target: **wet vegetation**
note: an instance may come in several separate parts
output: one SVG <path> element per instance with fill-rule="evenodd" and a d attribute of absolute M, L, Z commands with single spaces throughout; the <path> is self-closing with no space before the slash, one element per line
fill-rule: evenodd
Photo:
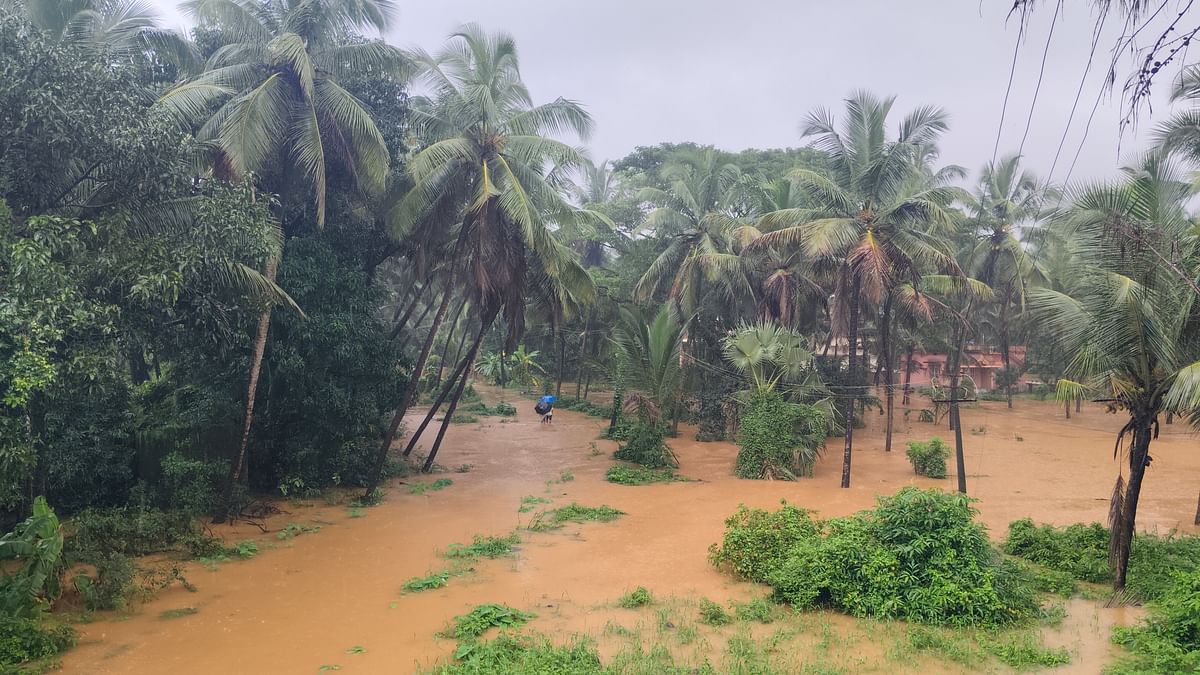
<path fill-rule="evenodd" d="M 773 511 L 738 507 L 709 556 L 717 570 L 771 589 L 771 599 L 675 598 L 638 586 L 616 602 L 640 623 L 606 630 L 623 641 L 608 659 L 589 637 L 562 643 L 521 629 L 536 615 L 501 604 L 482 604 L 455 618 L 447 633 L 460 644 L 440 673 L 834 672 L 854 670 L 826 616 L 851 616 L 887 635 L 896 662 L 927 654 L 974 670 L 998 662 L 1017 669 L 1067 664 L 1070 653 L 1043 645 L 1039 631 L 1066 613 L 1046 596 L 1148 603 L 1144 622 L 1116 630 L 1117 673 L 1200 670 L 1200 537 L 1135 531 L 1164 428 L 1200 426 L 1200 230 L 1195 213 L 1200 65 L 1183 62 L 1171 95 L 1180 108 L 1111 178 L 1058 185 L 1029 171 L 1019 147 L 974 171 L 943 163 L 939 147 L 951 131 L 948 111 L 856 90 L 836 109 L 795 110 L 804 147 L 731 152 L 692 143 L 660 143 L 599 163 L 581 149 L 596 123 L 580 101 L 531 96 L 513 37 L 466 24 L 436 50 L 403 50 L 382 37 L 404 32 L 392 2 L 328 0 L 294 3 L 207 0 L 185 3 L 190 32 L 167 31 L 147 4 L 5 0 L 0 3 L 0 447 L 0 673 L 45 670 L 79 639 L 72 621 L 99 612 L 130 612 L 157 594 L 194 591 L 196 571 L 262 564 L 260 559 L 317 545 L 330 521 L 300 511 L 322 502 L 354 519 L 372 513 L 419 521 L 410 506 L 442 507 L 472 493 L 440 473 L 439 453 L 468 433 L 528 433 L 532 406 L 510 403 L 555 394 L 561 422 L 588 426 L 589 457 L 614 457 L 602 481 L 627 487 L 687 481 L 692 470 L 676 451 L 686 434 L 708 443 L 730 481 L 814 481 L 815 467 L 841 466 L 841 488 L 865 477 L 853 460 L 872 415 L 888 454 L 899 425 L 949 423 L 954 439 L 909 440 L 906 454 L 918 477 L 957 479 L 957 493 L 906 487 L 848 518 L 823 518 L 788 502 Z M 962 407 L 984 401 L 1009 409 L 1051 398 L 1066 419 L 1094 400 L 1119 421 L 1112 445 L 1117 463 L 1106 525 L 1038 526 L 1030 518 L 1012 522 L 998 549 L 975 517 L 964 444 L 994 441 L 1012 430 L 985 420 L 963 428 Z M 534 479 L 502 497 L 546 489 L 520 500 L 517 531 L 445 545 L 444 558 L 388 579 L 409 594 L 441 588 L 490 559 L 517 558 L 522 534 L 619 519 L 640 502 L 703 484 L 634 490 L 605 486 L 586 464 L 541 463 L 509 472 Z M 581 448 L 557 445 L 554 425 L 537 436 L 540 451 L 558 460 Z M 1143 2 L 1113 4 L 1137 25 Z M 197 612 L 177 605 L 156 616 L 174 620 Z M 974 361 L 987 361 L 991 382 L 973 379 Z M 480 459 L 480 482 L 496 475 L 491 456 Z M 1045 443 L 1035 426 L 1013 440 Z M 598 485 L 613 492 L 559 498 Z M 1024 22 L 1035 3 L 1013 4 Z"/>

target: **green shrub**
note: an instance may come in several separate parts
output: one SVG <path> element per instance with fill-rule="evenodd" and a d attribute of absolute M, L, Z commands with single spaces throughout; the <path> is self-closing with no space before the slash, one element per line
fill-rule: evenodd
<path fill-rule="evenodd" d="M 1177 673 L 1200 672 L 1200 570 L 1174 573 L 1171 585 L 1158 601 L 1152 604 L 1144 624 L 1134 627 L 1119 627 L 1114 630 L 1113 641 L 1131 651 L 1131 656 L 1119 661 L 1113 671 L 1117 673 Z"/>
<path fill-rule="evenodd" d="M 433 671 L 437 675 L 490 675 L 496 673 L 518 673 L 522 675 L 601 675 L 605 672 L 596 649 L 586 640 L 577 639 L 570 644 L 562 646 L 556 645 L 548 638 L 503 634 L 488 642 L 472 642 L 460 646 L 455 655 L 459 662 L 440 666 Z"/>
<path fill-rule="evenodd" d="M 626 443 L 620 447 L 613 455 L 615 459 L 627 461 L 651 468 L 677 467 L 678 463 L 670 449 L 664 441 L 664 432 L 662 428 L 656 425 L 647 423 L 638 423 L 632 427 Z"/>
<path fill-rule="evenodd" d="M 0 672 L 21 672 L 15 669 L 9 671 L 8 666 L 17 666 L 25 662 L 49 658 L 74 645 L 77 639 L 74 629 L 67 625 L 43 622 L 36 618 L 17 618 L 0 616 Z"/>
<path fill-rule="evenodd" d="M 131 559 L 121 553 L 109 553 L 92 561 L 95 568 L 95 576 L 84 574 L 77 574 L 73 580 L 74 585 L 89 610 L 115 610 L 124 607 L 127 597 L 132 590 L 136 568 Z"/>
<path fill-rule="evenodd" d="M 525 612 L 500 604 L 489 603 L 475 606 L 469 613 L 454 617 L 454 637 L 459 640 L 472 640 L 478 637 L 492 627 L 507 628 L 518 626 L 525 623 L 537 615 Z"/>
<path fill-rule="evenodd" d="M 749 509 L 743 505 L 725 521 L 725 533 L 721 546 L 714 545 L 710 547 L 709 559 L 713 565 L 728 569 L 741 578 L 765 583 L 773 572 L 778 570 L 794 546 L 819 535 L 819 526 L 813 520 L 808 511 L 791 505 L 784 500 L 779 510 L 771 512 L 760 509 Z"/>
<path fill-rule="evenodd" d="M 212 556 L 223 552 L 224 548 L 220 540 L 206 534 L 197 520 L 187 513 L 171 512 L 148 508 L 125 507 L 116 509 L 90 509 L 79 513 L 69 523 L 70 534 L 64 547 L 69 560 L 95 563 L 113 552 L 133 557 L 163 552 L 183 553 L 196 557 Z"/>
<path fill-rule="evenodd" d="M 913 467 L 916 474 L 932 478 L 941 479 L 947 477 L 946 462 L 950 452 L 940 438 L 935 437 L 926 442 L 910 441 L 906 453 L 909 460 Z"/>
<path fill-rule="evenodd" d="M 506 402 L 499 402 L 493 409 L 493 414 L 500 416 L 515 416 L 517 413 L 516 407 L 511 404 Z"/>
<path fill-rule="evenodd" d="M 725 535 L 733 539 L 713 554 L 714 562 L 736 559 L 749 577 L 764 575 L 778 597 L 800 608 L 825 604 L 855 616 L 952 625 L 998 625 L 1034 616 L 1038 606 L 1031 583 L 1017 565 L 1004 562 L 990 545 L 984 528 L 974 521 L 975 511 L 966 495 L 908 487 L 889 497 L 879 497 L 877 508 L 848 517 L 810 524 L 797 514 L 775 517 L 790 526 L 781 534 L 766 515 L 734 515 Z"/>
<path fill-rule="evenodd" d="M 630 609 L 636 608 L 652 604 L 653 600 L 651 593 L 646 588 L 639 586 L 634 590 L 627 593 L 618 600 L 618 606 L 623 608 Z"/>
<path fill-rule="evenodd" d="M 671 468 L 654 469 L 638 466 L 615 465 L 606 471 L 606 481 L 624 485 L 645 485 L 653 483 L 680 481 L 684 479 L 675 475 Z"/>
<path fill-rule="evenodd" d="M 739 449 L 734 470 L 736 475 L 743 478 L 793 479 L 798 475 L 811 475 L 812 468 L 824 443 L 828 428 L 824 413 L 812 406 L 789 403 L 776 391 L 756 393 L 742 417 L 738 438 Z"/>
<path fill-rule="evenodd" d="M 726 625 L 732 622 L 733 618 L 721 604 L 712 601 L 706 598 L 701 598 L 699 606 L 700 622 L 712 626 L 721 626 Z"/>

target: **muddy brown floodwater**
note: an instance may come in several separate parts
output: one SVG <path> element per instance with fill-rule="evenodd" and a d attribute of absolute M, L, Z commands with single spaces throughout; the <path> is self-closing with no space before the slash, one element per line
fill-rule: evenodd
<path fill-rule="evenodd" d="M 475 604 L 495 601 L 538 613 L 529 627 L 565 641 L 575 634 L 591 635 L 606 658 L 620 649 L 622 632 L 654 633 L 655 612 L 615 609 L 616 598 L 639 585 L 684 613 L 702 596 L 721 602 L 765 595 L 766 590 L 717 572 L 705 561 L 709 546 L 721 538 L 724 520 L 740 503 L 772 509 L 783 498 L 829 517 L 849 514 L 908 484 L 954 488 L 954 475 L 943 481 L 915 477 L 902 449 L 908 439 L 953 438 L 943 427 L 898 418 L 895 452 L 883 453 L 880 417 L 870 412 L 867 430 L 856 431 L 852 488 L 839 490 L 841 441 L 833 438 L 812 479 L 787 482 L 737 480 L 730 474 L 736 448 L 729 443 L 697 443 L 690 428 L 671 443 L 690 482 L 629 487 L 603 481 L 615 443 L 596 439 L 604 421 L 567 411 L 557 412 L 552 426 L 540 425 L 529 401 L 504 393 L 520 411 L 515 419 L 483 418 L 481 423 L 452 426 L 438 462 L 447 467 L 471 464 L 469 473 L 448 473 L 452 487 L 419 495 L 397 488 L 362 518 L 348 518 L 346 506 L 285 503 L 268 525 L 277 530 L 290 522 L 322 524 L 322 530 L 284 541 L 246 525 L 220 530 L 229 542 L 255 538 L 264 550 L 251 560 L 223 564 L 215 571 L 193 563 L 186 571 L 196 590 L 170 589 L 126 615 L 113 614 L 81 627 L 81 643 L 64 657 L 65 673 L 317 673 L 321 665 L 338 665 L 343 672 L 408 673 L 450 657 L 454 642 L 434 635 Z M 1023 517 L 1058 524 L 1104 520 L 1116 470 L 1112 445 L 1121 420 L 1093 403 L 1067 421 L 1056 404 L 1019 400 L 1014 410 L 993 402 L 962 410 L 969 491 L 994 539 L 1002 536 L 1009 521 Z M 469 542 L 474 534 L 506 534 L 530 519 L 517 508 L 526 494 L 552 499 L 554 504 L 610 505 L 629 514 L 614 523 L 574 525 L 549 533 L 524 532 L 516 557 L 479 563 L 472 574 L 454 578 L 447 587 L 415 594 L 400 593 L 403 581 L 444 567 L 440 553 L 452 542 Z M 832 665 L 850 672 L 960 672 L 951 664 L 887 653 L 896 625 L 853 620 L 833 613 L 809 612 L 796 619 L 793 664 L 798 671 L 815 641 L 821 640 Z M 1200 477 L 1200 442 L 1182 425 L 1163 426 L 1143 492 L 1138 523 L 1141 529 L 1196 531 L 1191 524 Z M 1045 634 L 1046 643 L 1068 647 L 1073 663 L 1054 672 L 1098 673 L 1113 653 L 1107 641 L 1111 625 L 1133 621 L 1138 609 L 1109 609 L 1079 598 L 1069 601 L 1066 622 Z M 735 629 L 704 629 L 700 639 L 675 653 L 684 660 L 710 658 L 719 666 L 721 649 Z M 193 607 L 196 613 L 167 620 L 162 612 Z M 488 400 L 499 400 L 499 391 L 484 389 Z M 575 479 L 558 482 L 565 471 Z"/>

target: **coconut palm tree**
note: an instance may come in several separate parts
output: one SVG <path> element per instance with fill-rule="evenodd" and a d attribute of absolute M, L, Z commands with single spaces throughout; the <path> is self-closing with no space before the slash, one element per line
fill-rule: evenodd
<path fill-rule="evenodd" d="M 408 164 L 414 186 L 395 208 L 392 225 L 402 234 L 432 211 L 448 204 L 458 216 L 451 259 L 457 286 L 461 286 L 481 321 L 471 347 L 448 380 L 441 398 L 450 402 L 424 467 L 430 470 L 483 339 L 499 316 L 508 327 L 504 351 L 510 351 L 523 333 L 526 295 L 535 279 L 566 308 L 591 301 L 595 286 L 570 249 L 553 237 L 555 226 L 599 220 L 595 214 L 572 207 L 548 179 L 548 172 L 571 170 L 583 161 L 579 150 L 550 136 L 565 132 L 587 137 L 592 119 L 578 103 L 560 98 L 549 103 L 535 105 L 521 79 L 516 44 L 507 33 L 488 35 L 475 25 L 467 25 L 451 36 L 451 43 L 439 54 L 416 53 L 422 77 L 432 90 L 432 96 L 413 98 L 415 126 L 426 145 Z M 379 449 L 372 487 L 376 483 L 394 436 L 393 430 Z M 396 430 L 411 397 L 406 396 L 392 423 Z M 408 444 L 411 448 L 420 433 L 415 433 Z"/>
<path fill-rule="evenodd" d="M 1004 386 L 1008 408 L 1012 407 L 1012 373 L 1010 357 L 1011 332 L 1015 314 L 1023 309 L 1027 285 L 1039 272 L 1033 258 L 1028 255 L 1021 239 L 1022 227 L 1030 226 L 1039 215 L 1050 192 L 1030 171 L 1020 169 L 1020 155 L 1010 155 L 983 166 L 976 192 L 967 203 L 975 227 L 973 248 L 965 255 L 968 261 L 967 270 L 973 277 L 991 286 L 995 292 L 992 311 L 1006 378 Z"/>
<path fill-rule="evenodd" d="M 328 176 L 335 170 L 344 171 L 364 192 L 378 192 L 384 185 L 390 161 L 384 140 L 364 105 L 337 83 L 340 78 L 354 74 L 375 73 L 403 76 L 410 66 L 402 51 L 383 42 L 345 39 L 349 31 L 370 29 L 382 31 L 388 27 L 393 4 L 387 0 L 311 0 L 301 3 L 258 3 L 247 0 L 189 0 L 183 8 L 202 25 L 218 29 L 225 43 L 210 56 L 203 73 L 166 92 L 158 104 L 193 130 L 212 149 L 214 173 L 220 177 L 238 179 L 253 175 L 287 202 L 312 200 L 317 227 L 324 225 Z"/>
<path fill-rule="evenodd" d="M 129 57 L 135 54 L 152 51 L 170 60 L 185 70 L 198 65 L 199 57 L 194 47 L 181 32 L 159 28 L 160 16 L 152 4 L 137 0 L 0 0 L 0 6 L 24 17 L 53 40 L 79 45 L 116 57 Z"/>
<path fill-rule="evenodd" d="M 390 162 L 383 138 L 365 107 L 337 83 L 338 77 L 361 72 L 401 73 L 407 61 L 399 50 L 380 41 L 346 41 L 343 36 L 355 29 L 385 30 L 393 7 L 389 0 L 312 0 L 302 3 L 258 3 L 247 0 L 191 0 L 183 6 L 200 24 L 218 29 L 225 43 L 210 56 L 203 73 L 169 90 L 157 103 L 189 129 L 211 150 L 212 172 L 219 178 L 242 180 L 253 176 L 269 190 L 281 196 L 280 222 L 286 236 L 295 228 L 282 217 L 288 205 L 313 200 L 317 228 L 324 226 L 327 182 L 331 169 L 344 171 L 365 192 L 377 192 L 384 186 Z M 270 323 L 270 308 L 259 317 L 253 349 L 240 449 L 232 467 L 228 495 L 244 467 L 261 365 Z M 265 276 L 272 282 L 280 260 L 271 257 L 265 265 Z"/>
<path fill-rule="evenodd" d="M 946 271 L 956 267 L 939 234 L 950 231 L 955 217 L 948 207 L 961 193 L 944 183 L 945 175 L 929 171 L 927 164 L 937 154 L 932 150 L 948 126 L 946 114 L 936 107 L 920 107 L 903 119 L 894 138 L 889 138 L 885 126 L 895 98 L 879 98 L 867 92 L 855 92 L 846 102 L 846 114 L 840 129 L 832 114 L 821 108 L 809 115 L 802 127 L 802 136 L 814 139 L 816 146 L 829 154 L 829 169 L 819 172 L 808 169 L 793 169 L 790 176 L 812 201 L 813 207 L 786 209 L 773 218 L 783 226 L 760 237 L 755 244 L 787 250 L 802 248 L 808 256 L 837 266 L 833 301 L 833 329 L 847 336 L 849 345 L 849 370 L 853 381 L 860 380 L 856 358 L 863 303 L 884 304 L 884 325 L 891 321 L 886 302 L 894 288 L 906 282 L 918 287 L 922 271 L 932 268 Z M 850 487 L 854 404 L 846 407 L 842 487 Z M 890 380 L 886 392 L 892 396 Z"/>
<path fill-rule="evenodd" d="M 624 407 L 630 411 L 636 411 L 654 421 L 661 419 L 668 409 L 676 406 L 681 382 L 681 352 L 685 326 L 673 318 L 669 306 L 663 305 L 651 320 L 637 307 L 623 305 L 619 308 L 620 319 L 613 333 L 613 341 L 624 378 Z"/>
<path fill-rule="evenodd" d="M 733 230 L 742 224 L 733 214 L 732 205 L 736 198 L 741 172 L 735 165 L 723 162 L 720 152 L 711 147 L 682 162 L 664 167 L 662 176 L 668 183 L 668 189 L 645 187 L 638 194 L 639 200 L 655 206 L 646 218 L 644 226 L 668 241 L 667 247 L 659 254 L 640 279 L 635 289 L 636 300 L 644 302 L 664 292 L 672 300 L 681 316 L 693 316 L 707 290 L 718 289 L 730 294 L 749 291 L 740 269 L 741 262 L 732 249 Z"/>
<path fill-rule="evenodd" d="M 1110 559 L 1116 589 L 1124 588 L 1138 504 L 1161 414 L 1193 415 L 1200 410 L 1200 350 L 1188 337 L 1200 329 L 1200 295 L 1191 287 L 1200 265 L 1192 224 L 1185 207 L 1193 192 L 1167 156 L 1155 151 L 1127 170 L 1121 181 L 1092 185 L 1077 192 L 1068 206 L 1056 211 L 1051 221 L 1069 247 L 1078 280 L 1067 293 L 1044 287 L 1030 290 L 1030 305 L 1037 320 L 1073 358 L 1057 387 L 1059 399 L 1070 401 L 1082 395 L 1097 395 L 1109 401 L 1109 409 L 1129 418 L 1117 436 L 1115 455 L 1123 461 L 1113 491 L 1110 512 Z"/>

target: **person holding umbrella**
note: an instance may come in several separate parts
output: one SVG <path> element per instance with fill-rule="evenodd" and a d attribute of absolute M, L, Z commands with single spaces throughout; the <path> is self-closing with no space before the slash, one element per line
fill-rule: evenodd
<path fill-rule="evenodd" d="M 552 395 L 544 395 L 535 406 L 535 413 L 541 415 L 541 424 L 552 424 L 553 407 L 557 400 L 557 397 Z"/>

